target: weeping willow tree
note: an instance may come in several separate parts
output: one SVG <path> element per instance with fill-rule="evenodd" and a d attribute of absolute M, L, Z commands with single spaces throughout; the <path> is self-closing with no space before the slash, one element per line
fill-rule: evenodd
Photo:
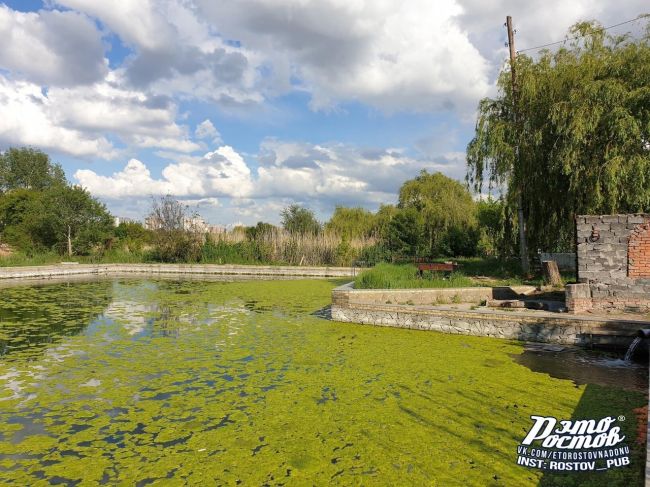
<path fill-rule="evenodd" d="M 474 137 L 467 149 L 467 182 L 478 191 L 487 186 L 502 190 L 506 201 L 504 219 L 516 213 L 517 191 L 521 190 L 523 210 L 530 250 L 566 250 L 572 248 L 574 215 L 582 214 L 641 212 L 650 210 L 650 28 L 646 15 L 637 22 L 644 24 L 644 34 L 636 39 L 628 35 L 612 36 L 595 22 L 578 23 L 569 30 L 567 45 L 556 52 L 543 51 L 536 60 L 526 55 L 517 56 L 515 67 L 518 77 L 518 91 L 515 106 L 509 69 L 504 69 L 498 80 L 499 96 L 481 100 Z"/>

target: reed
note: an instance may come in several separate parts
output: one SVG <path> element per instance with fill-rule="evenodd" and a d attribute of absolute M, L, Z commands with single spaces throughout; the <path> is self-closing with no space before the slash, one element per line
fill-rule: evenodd
<path fill-rule="evenodd" d="M 300 234 L 292 233 L 276 228 L 253 236 L 248 235 L 244 232 L 236 229 L 209 237 L 204 245 L 203 262 L 230 263 L 263 263 L 297 265 L 335 265 L 344 266 L 351 265 L 359 256 L 363 250 L 376 244 L 377 240 L 373 238 L 362 238 L 346 239 L 333 232 L 324 232 L 317 234 Z"/>

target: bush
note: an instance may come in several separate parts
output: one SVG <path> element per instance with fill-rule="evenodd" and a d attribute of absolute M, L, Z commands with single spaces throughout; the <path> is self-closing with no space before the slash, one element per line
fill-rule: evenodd
<path fill-rule="evenodd" d="M 154 233 L 154 241 L 153 256 L 155 260 L 172 263 L 179 262 L 197 262 L 200 260 L 202 251 L 202 237 L 193 233 L 181 230 L 159 230 Z"/>

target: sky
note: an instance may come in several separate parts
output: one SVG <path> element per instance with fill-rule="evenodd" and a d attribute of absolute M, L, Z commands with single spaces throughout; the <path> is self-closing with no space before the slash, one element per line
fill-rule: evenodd
<path fill-rule="evenodd" d="M 30 145 L 44 150 L 63 167 L 69 180 L 88 189 L 117 216 L 142 219 L 150 208 L 152 196 L 171 194 L 214 224 L 253 224 L 261 220 L 277 224 L 281 210 L 294 202 L 311 208 L 322 221 L 328 219 L 337 204 L 376 210 L 380 204 L 395 203 L 400 185 L 423 170 L 438 171 L 462 181 L 465 174 L 465 148 L 473 135 L 478 101 L 496 94 L 495 81 L 507 58 L 505 16 L 513 15 L 516 49 L 524 49 L 563 39 L 569 26 L 580 20 L 597 20 L 606 27 L 631 19 L 648 10 L 646 0 L 530 0 L 252 0 L 14 0 L 0 3 L 0 150 Z M 641 27 L 635 22 L 611 30 L 621 34 Z"/>

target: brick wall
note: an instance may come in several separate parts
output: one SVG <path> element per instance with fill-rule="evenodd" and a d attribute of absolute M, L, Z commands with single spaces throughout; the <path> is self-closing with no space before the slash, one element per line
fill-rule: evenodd
<path fill-rule="evenodd" d="M 646 223 L 637 226 L 633 231 L 630 237 L 628 248 L 628 277 L 633 278 L 642 278 L 646 277 L 650 278 L 650 223 Z"/>
<path fill-rule="evenodd" d="M 588 296 L 575 298 L 575 311 L 586 308 L 590 300 L 591 308 L 646 312 L 650 312 L 650 214 L 632 214 L 628 215 L 604 215 L 596 216 L 586 215 L 576 217 L 577 259 L 577 281 L 588 285 Z M 572 305 L 566 302 L 570 310 Z"/>

